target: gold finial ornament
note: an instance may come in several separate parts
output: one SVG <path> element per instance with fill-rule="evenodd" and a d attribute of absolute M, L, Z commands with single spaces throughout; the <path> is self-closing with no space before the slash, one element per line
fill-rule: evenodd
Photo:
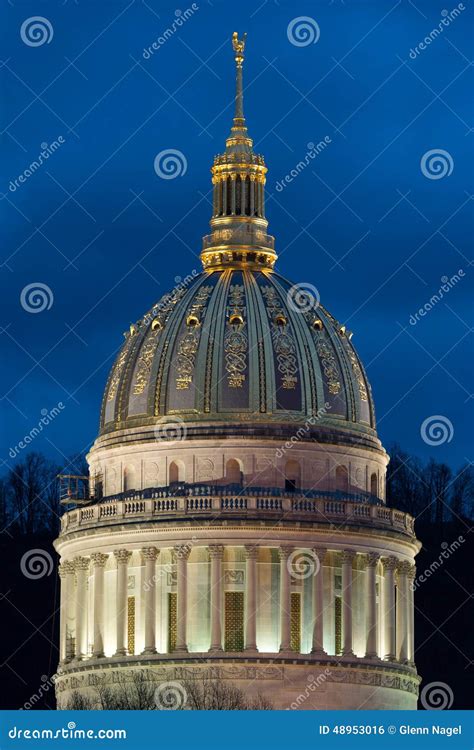
<path fill-rule="evenodd" d="M 241 40 L 238 39 L 238 33 L 234 31 L 232 39 L 233 48 L 236 54 L 236 63 L 241 64 L 244 58 L 244 54 L 245 44 L 247 34 L 245 32 Z"/>

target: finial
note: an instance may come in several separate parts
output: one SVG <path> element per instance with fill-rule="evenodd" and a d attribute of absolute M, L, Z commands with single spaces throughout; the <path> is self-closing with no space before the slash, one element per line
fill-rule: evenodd
<path fill-rule="evenodd" d="M 242 67 L 244 59 L 244 52 L 247 33 L 244 33 L 243 37 L 239 40 L 237 32 L 233 32 L 232 41 L 237 69 L 236 74 L 236 86 L 235 109 L 234 125 L 237 127 L 244 127 L 243 100 Z"/>

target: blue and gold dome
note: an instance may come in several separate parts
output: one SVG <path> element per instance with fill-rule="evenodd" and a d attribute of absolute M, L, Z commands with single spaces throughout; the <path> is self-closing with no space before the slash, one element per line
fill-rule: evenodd
<path fill-rule="evenodd" d="M 207 435 L 262 435 L 308 420 L 313 434 L 334 436 L 334 431 L 378 447 L 370 385 L 350 340 L 351 335 L 320 303 L 315 287 L 293 285 L 274 271 L 276 256 L 273 237 L 267 234 L 264 199 L 266 167 L 263 157 L 254 153 L 243 115 L 242 73 L 244 41 L 233 38 L 237 73 L 236 112 L 224 154 L 216 156 L 212 167 L 213 205 L 210 235 L 204 237 L 201 256 L 204 272 L 184 280 L 175 290 L 160 300 L 142 319 L 132 325 L 107 381 L 101 415 L 101 435 L 124 429 L 151 426 L 169 415 L 192 424 L 201 436 L 205 423 Z"/>

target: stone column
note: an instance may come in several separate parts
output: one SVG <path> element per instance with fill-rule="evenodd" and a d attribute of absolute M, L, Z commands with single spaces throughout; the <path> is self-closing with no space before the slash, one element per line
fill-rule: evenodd
<path fill-rule="evenodd" d="M 247 190 L 246 175 L 241 173 L 240 177 L 241 191 L 241 215 L 246 215 L 246 210 Z"/>
<path fill-rule="evenodd" d="M 383 586 L 384 610 L 384 635 L 385 651 L 384 658 L 388 661 L 394 661 L 396 657 L 396 638 L 395 615 L 395 591 L 394 572 L 397 565 L 397 559 L 393 556 L 382 559 L 384 571 Z"/>
<path fill-rule="evenodd" d="M 408 660 L 409 664 L 413 665 L 415 661 L 415 639 L 414 616 L 414 582 L 416 575 L 416 565 L 411 565 L 408 574 L 408 589 L 409 599 L 408 603 L 409 609 L 408 617 L 409 635 L 409 639 Z"/>
<path fill-rule="evenodd" d="M 249 545 L 245 546 L 246 566 L 246 576 L 245 589 L 246 605 L 245 610 L 246 614 L 245 631 L 245 651 L 256 652 L 257 650 L 256 636 L 257 608 L 257 570 L 256 565 L 259 551 L 258 546 Z"/>
<path fill-rule="evenodd" d="M 98 552 L 91 555 L 92 565 L 93 565 L 94 587 L 93 634 L 93 658 L 104 658 L 104 569 L 109 555 Z"/>
<path fill-rule="evenodd" d="M 63 561 L 59 567 L 59 574 L 61 582 L 60 587 L 60 647 L 59 651 L 60 655 L 60 663 L 66 663 L 70 658 L 67 638 L 68 636 L 67 627 L 69 608 L 69 603 L 71 599 L 71 592 L 73 595 L 74 579 L 74 566 L 72 562 L 68 561 Z"/>
<path fill-rule="evenodd" d="M 255 175 L 251 174 L 250 177 L 250 215 L 253 216 L 255 208 L 255 192 L 256 180 Z"/>
<path fill-rule="evenodd" d="M 398 660 L 403 664 L 408 664 L 408 658 L 409 602 L 408 580 L 408 576 L 411 566 L 409 562 L 404 561 L 398 564 L 397 568 L 398 582 L 397 615 L 397 650 Z"/>
<path fill-rule="evenodd" d="M 114 555 L 117 564 L 116 595 L 116 649 L 115 656 L 125 656 L 127 653 L 126 643 L 127 621 L 127 600 L 128 578 L 128 563 L 131 556 L 132 552 L 125 549 L 114 550 Z"/>
<path fill-rule="evenodd" d="M 210 651 L 215 652 L 220 652 L 223 650 L 222 643 L 222 611 L 223 589 L 223 573 L 222 568 L 224 549 L 223 545 L 210 545 L 208 549 L 210 557 L 211 572 L 210 579 L 210 605 L 211 627 L 211 636 Z"/>
<path fill-rule="evenodd" d="M 356 553 L 352 550 L 344 550 L 342 554 L 342 619 L 342 656 L 353 656 L 352 611 L 352 564 Z"/>
<path fill-rule="evenodd" d="M 80 661 L 86 657 L 88 648 L 87 643 L 87 576 L 89 569 L 89 559 L 84 557 L 79 556 L 73 559 L 76 575 L 76 596 L 75 619 L 75 658 Z"/>
<path fill-rule="evenodd" d="M 176 651 L 188 652 L 187 639 L 187 563 L 191 550 L 190 545 L 179 545 L 174 548 L 174 552 L 176 556 L 177 578 L 177 628 Z"/>
<path fill-rule="evenodd" d="M 142 557 L 145 566 L 144 575 L 144 603 L 145 611 L 144 646 L 143 655 L 151 655 L 156 653 L 156 561 L 159 551 L 154 547 L 148 547 L 141 550 Z"/>
<path fill-rule="evenodd" d="M 326 549 L 315 549 L 313 551 L 315 560 L 316 568 L 313 574 L 312 583 L 312 609 L 313 629 L 312 648 L 311 653 L 317 655 L 325 655 L 323 638 L 324 634 L 324 579 L 323 566 L 326 555 Z"/>
<path fill-rule="evenodd" d="M 287 652 L 291 650 L 291 584 L 289 564 L 289 558 L 292 551 L 292 547 L 281 547 L 278 549 L 280 562 L 280 652 Z"/>
<path fill-rule="evenodd" d="M 232 175 L 231 173 L 231 214 L 235 216 L 236 210 L 236 181 L 237 175 L 233 173 Z"/>
<path fill-rule="evenodd" d="M 366 641 L 366 658 L 377 658 L 378 628 L 376 588 L 376 580 L 377 566 L 380 556 L 376 553 L 369 553 L 366 558 L 367 564 L 367 574 L 366 582 L 367 586 L 366 597 L 367 608 L 366 631 L 367 638 Z"/>

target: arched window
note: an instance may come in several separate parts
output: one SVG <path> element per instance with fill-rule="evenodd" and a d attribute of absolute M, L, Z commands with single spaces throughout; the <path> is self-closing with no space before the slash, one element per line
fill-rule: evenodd
<path fill-rule="evenodd" d="M 180 482 L 184 482 L 184 465 L 180 462 L 172 461 L 169 466 L 169 485 L 175 484 Z"/>
<path fill-rule="evenodd" d="M 346 466 L 337 466 L 336 471 L 336 489 L 344 492 L 348 492 L 349 487 L 348 476 L 348 472 Z"/>
<path fill-rule="evenodd" d="M 226 462 L 225 479 L 226 484 L 237 484 L 241 485 L 243 476 L 239 462 L 235 459 L 230 459 Z"/>
<path fill-rule="evenodd" d="M 370 493 L 375 496 L 378 496 L 378 481 L 376 472 L 371 474 L 370 483 Z"/>
<path fill-rule="evenodd" d="M 235 188 L 236 194 L 236 207 L 235 211 L 236 215 L 240 215 L 242 212 L 242 184 L 240 175 L 237 175 Z"/>
<path fill-rule="evenodd" d="M 136 489 L 136 483 L 135 470 L 133 466 L 124 468 L 123 481 L 123 487 L 124 491 L 127 491 Z"/>
<path fill-rule="evenodd" d="M 290 460 L 286 462 L 285 471 L 285 490 L 290 491 L 294 491 L 301 487 L 301 471 L 300 466 L 298 462 L 294 460 Z"/>
<path fill-rule="evenodd" d="M 232 211 L 232 181 L 230 177 L 228 177 L 227 180 L 227 186 L 226 207 L 226 213 L 227 215 L 231 215 Z"/>
<path fill-rule="evenodd" d="M 249 216 L 250 214 L 250 178 L 247 176 L 245 179 L 245 215 Z"/>

